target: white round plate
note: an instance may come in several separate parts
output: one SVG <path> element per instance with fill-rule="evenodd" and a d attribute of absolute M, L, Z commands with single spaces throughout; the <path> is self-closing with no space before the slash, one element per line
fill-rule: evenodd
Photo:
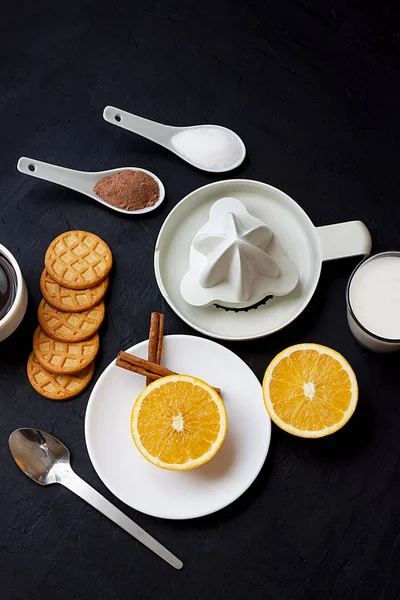
<path fill-rule="evenodd" d="M 317 285 L 321 269 L 321 254 L 315 227 L 307 215 L 297 203 L 280 190 L 264 183 L 256 181 L 238 179 L 221 181 L 206 185 L 192 192 L 177 204 L 167 217 L 160 231 L 156 245 L 154 261 L 156 279 L 161 292 L 175 313 L 190 326 L 208 336 L 221 339 L 234 340 L 253 339 L 263 337 L 281 329 L 294 320 L 308 304 Z M 273 298 L 263 306 L 253 309 L 236 313 L 217 308 L 213 305 L 206 307 L 194 307 L 185 302 L 180 291 L 181 281 L 189 266 L 189 252 L 192 241 L 198 230 L 208 221 L 210 208 L 214 202 L 223 197 L 233 197 L 241 200 L 252 215 L 260 219 L 273 230 L 285 252 L 295 263 L 299 272 L 299 282 L 294 291 L 286 296 Z"/>
<path fill-rule="evenodd" d="M 191 336 L 173 335 L 164 337 L 163 364 L 175 372 L 191 374 L 221 388 L 228 417 L 227 436 L 218 454 L 208 463 L 199 468 L 184 472 L 176 472 L 159 469 L 141 456 L 132 439 L 130 431 L 130 415 L 135 399 L 145 386 L 143 377 L 117 367 L 114 361 L 107 367 L 98 380 L 90 396 L 85 417 L 85 436 L 89 455 L 96 471 L 103 482 L 117 497 L 130 506 L 148 515 L 171 519 L 187 519 L 200 517 L 217 511 L 230 504 L 245 492 L 257 476 L 265 460 L 269 448 L 271 424 L 264 405 L 260 383 L 249 367 L 237 355 L 213 341 Z M 128 349 L 131 353 L 147 359 L 147 340 Z"/>

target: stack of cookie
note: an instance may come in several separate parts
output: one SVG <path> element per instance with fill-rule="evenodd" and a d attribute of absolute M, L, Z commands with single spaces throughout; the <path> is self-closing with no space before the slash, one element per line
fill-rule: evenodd
<path fill-rule="evenodd" d="M 45 256 L 45 268 L 40 279 L 40 287 L 43 297 L 38 310 L 39 327 L 35 331 L 33 342 L 33 351 L 29 357 L 27 369 L 29 381 L 35 390 L 44 397 L 54 400 L 65 400 L 75 396 L 84 390 L 91 380 L 94 373 L 94 360 L 99 348 L 99 337 L 97 332 L 104 318 L 105 310 L 103 298 L 108 286 L 108 274 L 112 265 L 112 254 L 107 244 L 94 234 L 82 231 L 69 231 L 58 236 L 50 245 Z"/>

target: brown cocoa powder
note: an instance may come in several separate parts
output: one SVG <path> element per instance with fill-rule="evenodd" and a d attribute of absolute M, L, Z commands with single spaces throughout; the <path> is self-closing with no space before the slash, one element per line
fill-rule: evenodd
<path fill-rule="evenodd" d="M 160 196 L 160 191 L 157 182 L 149 175 L 141 171 L 124 170 L 102 179 L 98 181 L 94 188 L 94 192 L 104 201 L 116 207 L 131 211 L 143 209 L 154 205 L 158 200 Z"/>

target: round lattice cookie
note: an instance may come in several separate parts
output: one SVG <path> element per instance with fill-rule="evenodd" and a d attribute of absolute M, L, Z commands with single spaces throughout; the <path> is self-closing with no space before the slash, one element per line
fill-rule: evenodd
<path fill-rule="evenodd" d="M 74 374 L 55 374 L 51 373 L 40 364 L 35 356 L 33 351 L 28 360 L 27 369 L 27 373 L 29 381 L 34 389 L 41 395 L 46 398 L 53 400 L 67 400 L 79 394 L 85 389 L 92 379 L 94 372 L 94 362 L 81 371 Z"/>
<path fill-rule="evenodd" d="M 97 285 L 107 277 L 112 265 L 112 253 L 107 244 L 95 234 L 78 230 L 65 232 L 57 237 L 50 245 L 45 256 L 45 266 L 50 276 L 62 286 L 78 290 L 89 288 Z"/>
<path fill-rule="evenodd" d="M 73 313 L 60 311 L 48 304 L 43 298 L 38 309 L 38 318 L 40 326 L 47 335 L 56 340 L 68 342 L 78 342 L 86 339 L 94 335 L 100 326 L 104 318 L 105 310 L 104 302 L 102 301 L 97 305 L 86 311 Z"/>
<path fill-rule="evenodd" d="M 71 312 L 80 312 L 88 309 L 99 303 L 105 295 L 109 281 L 108 277 L 102 281 L 99 285 L 90 288 L 79 290 L 74 290 L 61 285 L 52 278 L 44 268 L 40 281 L 40 289 L 46 301 L 56 309 Z"/>
<path fill-rule="evenodd" d="M 71 374 L 86 368 L 96 357 L 99 347 L 99 337 L 97 333 L 89 339 L 79 342 L 64 342 L 52 339 L 39 326 L 35 332 L 33 340 L 33 349 L 38 362 L 50 372 L 58 374 Z"/>

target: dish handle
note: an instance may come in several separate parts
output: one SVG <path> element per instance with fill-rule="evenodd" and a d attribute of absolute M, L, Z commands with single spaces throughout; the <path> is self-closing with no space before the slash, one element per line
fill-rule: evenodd
<path fill-rule="evenodd" d="M 372 242 L 370 233 L 365 224 L 360 221 L 351 221 L 325 226 L 317 227 L 316 230 L 319 241 L 321 252 L 321 260 L 325 261 L 354 256 L 362 255 L 366 256 L 370 253 Z"/>

